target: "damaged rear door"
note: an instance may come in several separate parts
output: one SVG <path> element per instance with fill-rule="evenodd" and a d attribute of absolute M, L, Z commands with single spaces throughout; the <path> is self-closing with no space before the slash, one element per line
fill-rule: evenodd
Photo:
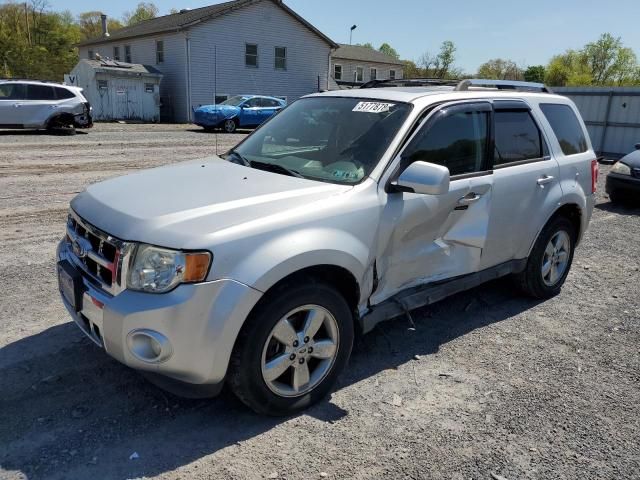
<path fill-rule="evenodd" d="M 493 176 L 490 167 L 490 153 L 493 149 L 491 138 L 492 107 L 489 101 L 443 105 L 430 115 L 417 130 L 401 153 L 392 180 L 414 161 L 424 161 L 445 166 L 451 171 L 449 192 L 441 195 L 427 195 L 403 192 L 385 192 L 381 186 L 380 193 L 384 198 L 379 237 L 377 261 L 378 284 L 370 299 L 372 305 L 378 304 L 404 289 L 478 271 L 487 233 L 491 201 Z"/>

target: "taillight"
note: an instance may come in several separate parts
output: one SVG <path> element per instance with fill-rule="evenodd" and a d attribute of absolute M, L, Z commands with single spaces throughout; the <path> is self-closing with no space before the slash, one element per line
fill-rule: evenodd
<path fill-rule="evenodd" d="M 591 163 L 591 185 L 592 193 L 596 193 L 597 189 L 598 176 L 599 172 L 598 163 L 596 159 L 594 159 Z"/>

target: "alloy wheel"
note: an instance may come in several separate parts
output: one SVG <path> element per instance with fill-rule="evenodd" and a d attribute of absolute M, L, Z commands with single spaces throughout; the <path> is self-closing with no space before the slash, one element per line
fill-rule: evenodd
<path fill-rule="evenodd" d="M 304 395 L 318 386 L 331 370 L 337 356 L 339 345 L 339 331 L 336 319 L 328 310 L 318 305 L 305 305 L 294 309 L 281 318 L 270 332 L 262 352 L 261 371 L 264 382 L 273 393 L 283 397 L 295 397 Z"/>
<path fill-rule="evenodd" d="M 544 252 L 542 262 L 541 272 L 544 283 L 550 287 L 555 286 L 565 273 L 569 262 L 571 243 L 569 235 L 566 231 L 560 230 L 552 236 Z"/>

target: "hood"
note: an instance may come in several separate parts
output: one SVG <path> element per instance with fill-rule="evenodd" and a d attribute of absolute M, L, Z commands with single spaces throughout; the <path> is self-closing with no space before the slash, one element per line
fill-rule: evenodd
<path fill-rule="evenodd" d="M 622 158 L 619 160 L 631 167 L 636 168 L 640 168 L 640 150 L 635 150 Z"/>
<path fill-rule="evenodd" d="M 216 114 L 220 113 L 226 115 L 239 112 L 240 108 L 235 106 L 229 105 L 204 105 L 196 109 L 196 113 L 212 114 Z"/>
<path fill-rule="evenodd" d="M 142 171 L 92 185 L 72 200 L 71 206 L 75 212 L 87 221 L 107 233 L 123 240 L 143 242 L 173 248 L 207 248 L 207 241 L 219 231 L 286 211 L 292 208 L 316 203 L 350 190 L 350 186 L 331 184 L 263 171 L 235 164 L 214 157 Z"/>

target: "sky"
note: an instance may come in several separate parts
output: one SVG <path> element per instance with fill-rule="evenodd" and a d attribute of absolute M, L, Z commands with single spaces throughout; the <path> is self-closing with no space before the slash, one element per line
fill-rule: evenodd
<path fill-rule="evenodd" d="M 475 73 L 479 65 L 492 58 L 510 59 L 522 66 L 544 64 L 554 55 L 571 48 L 577 49 L 598 38 L 601 33 L 608 32 L 621 37 L 625 45 L 634 49 L 640 58 L 640 0 L 612 0 L 606 1 L 580 0 L 538 0 L 524 3 L 518 0 L 447 1 L 421 0 L 285 0 L 286 4 L 328 36 L 338 43 L 348 43 L 350 25 L 358 25 L 353 35 L 353 44 L 370 42 L 377 47 L 385 41 L 393 46 L 403 59 L 416 60 L 425 52 L 436 53 L 442 41 L 452 40 L 457 46 L 456 66 L 469 73 Z M 90 10 L 100 10 L 112 17 L 121 17 L 124 11 L 133 9 L 138 0 L 48 0 L 53 10 L 69 10 L 75 14 Z M 218 0 L 152 0 L 164 15 L 172 8 L 193 8 L 222 2 Z"/>

